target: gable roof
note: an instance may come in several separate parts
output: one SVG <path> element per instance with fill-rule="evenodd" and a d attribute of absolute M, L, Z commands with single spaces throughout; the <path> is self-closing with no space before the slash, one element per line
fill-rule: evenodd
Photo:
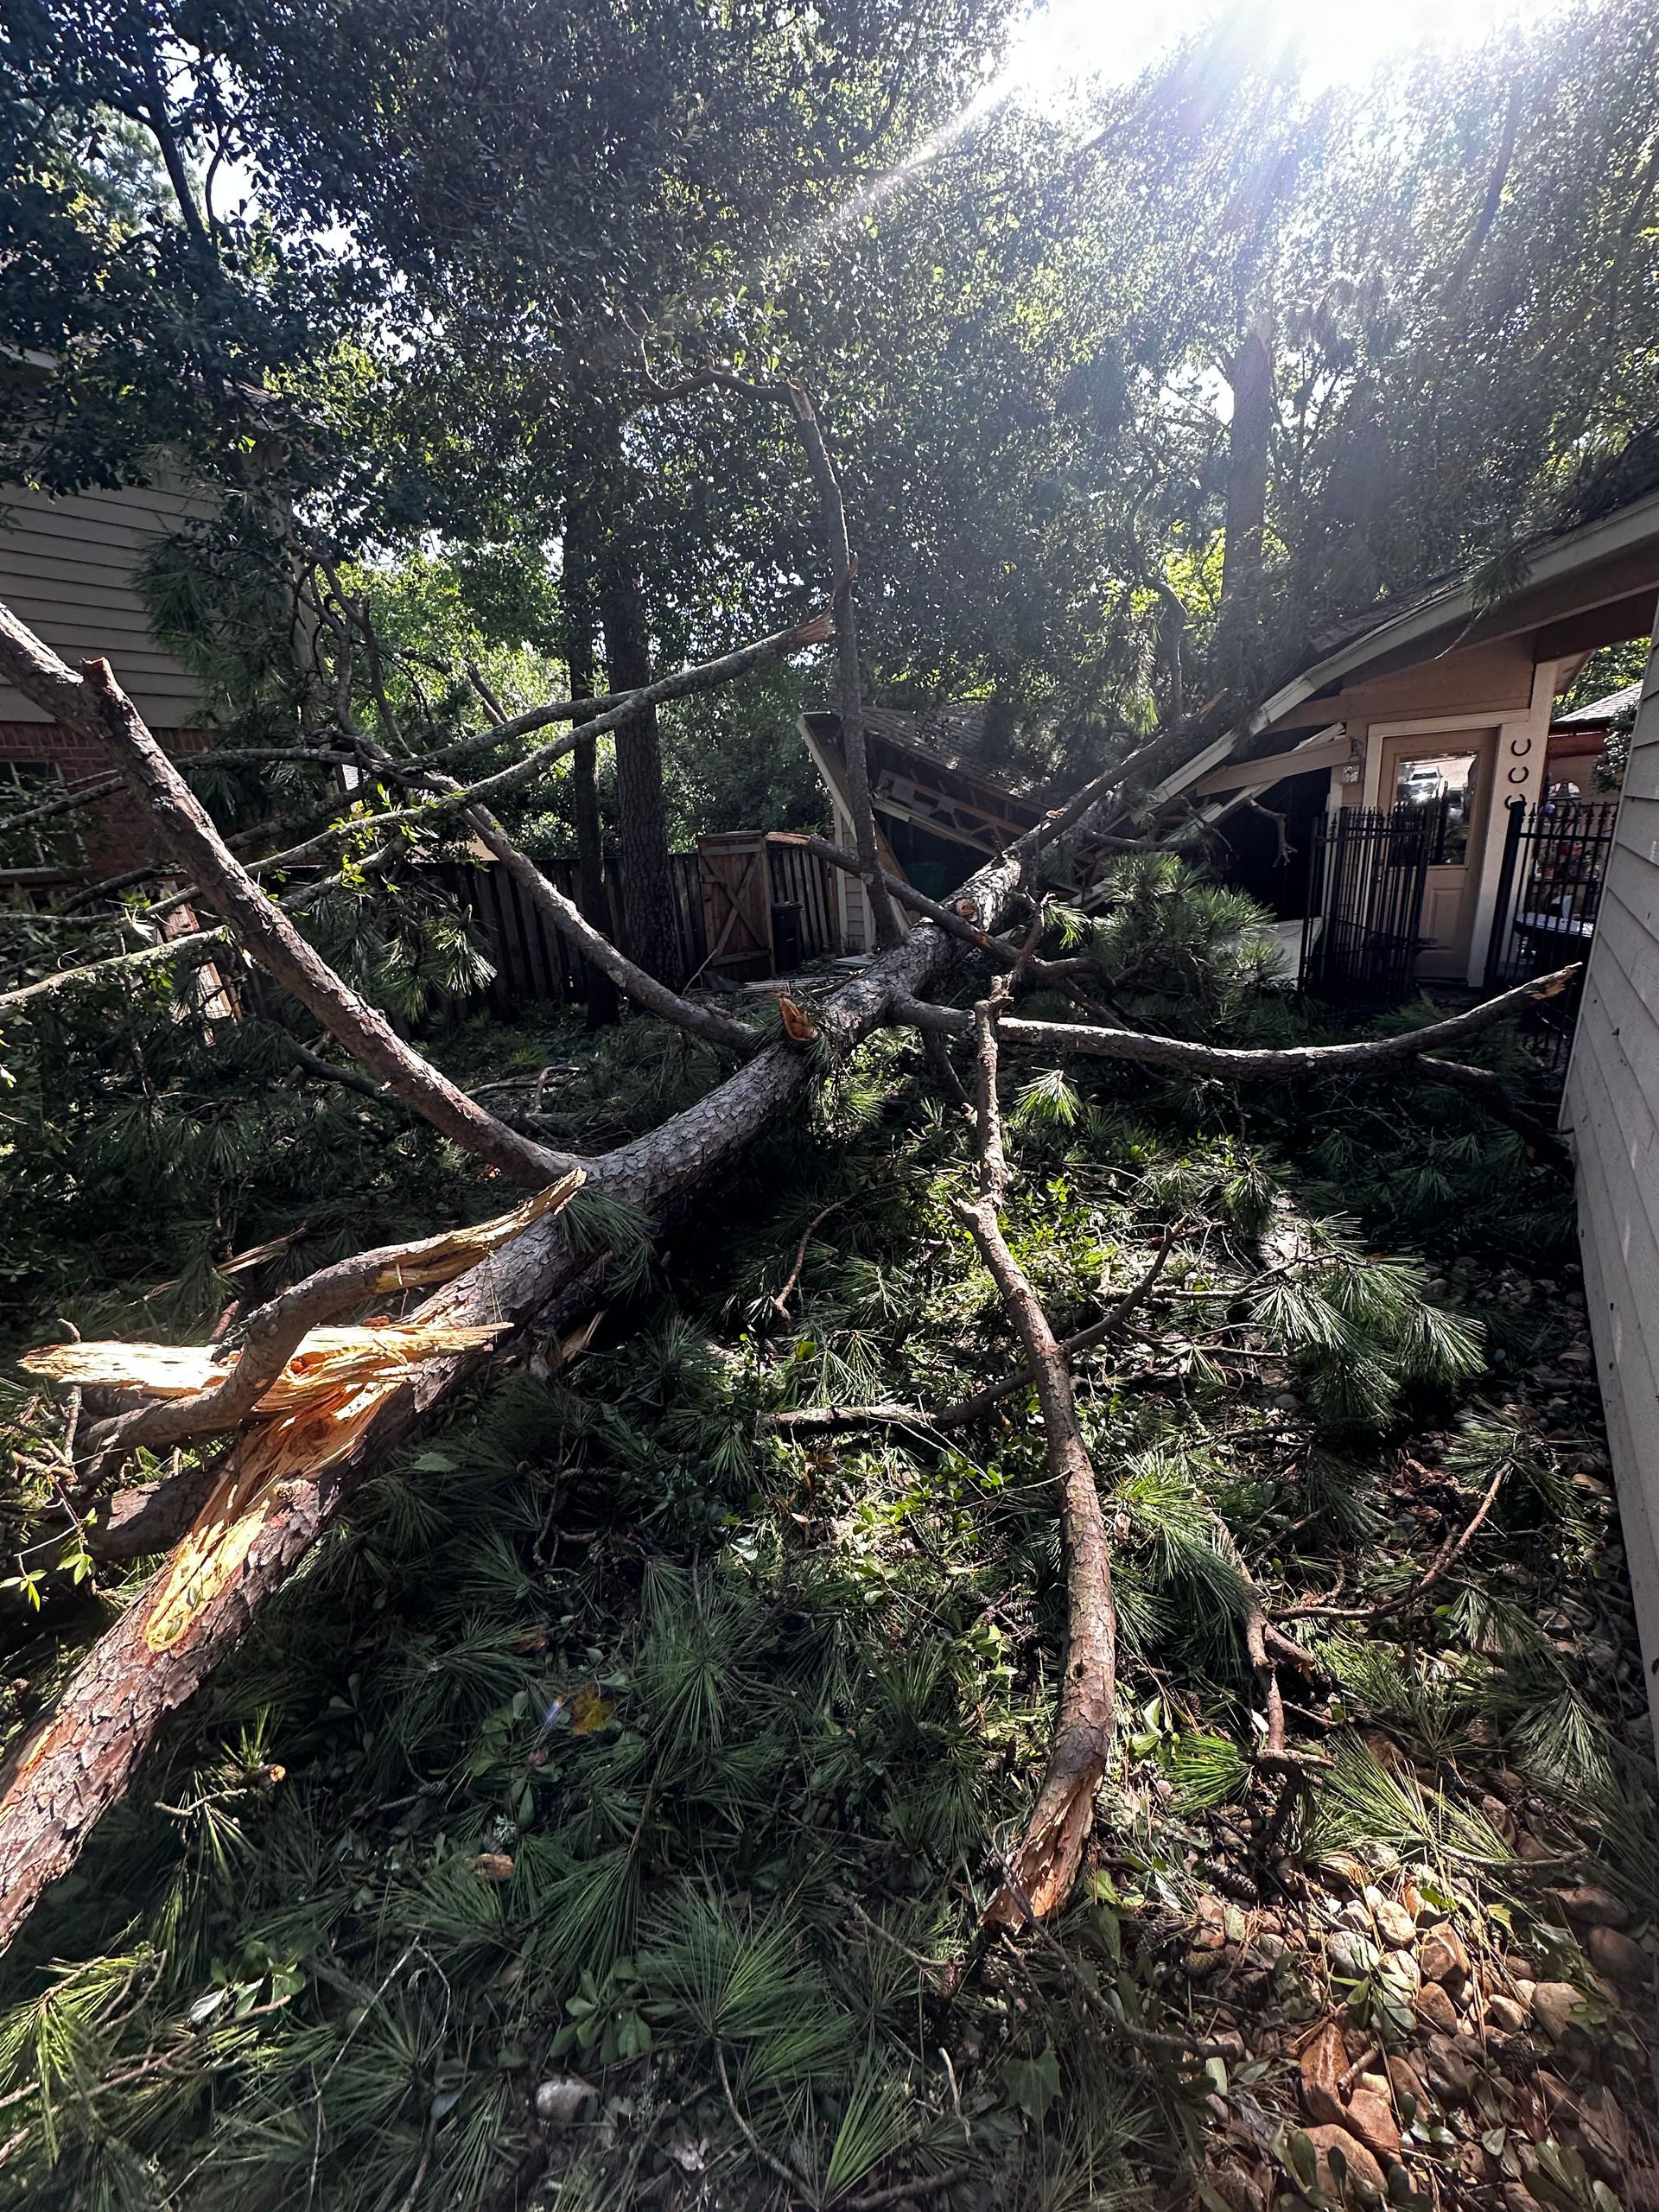
<path fill-rule="evenodd" d="M 1639 680 L 1570 712 L 1554 715 L 1552 727 L 1556 729 L 1603 730 L 1627 726 L 1633 721 L 1643 696 L 1643 683 Z"/>
<path fill-rule="evenodd" d="M 1300 712 L 1329 696 L 1332 722 L 1341 719 L 1340 691 L 1348 679 L 1387 674 L 1465 648 L 1536 631 L 1544 643 L 1558 630 L 1564 652 L 1570 623 L 1605 607 L 1651 627 L 1659 583 L 1659 493 L 1650 493 L 1582 524 L 1541 537 L 1525 550 L 1525 565 L 1515 585 L 1495 599 L 1482 602 L 1474 571 L 1376 609 L 1319 648 L 1251 715 L 1167 778 L 1153 797 L 1166 803 L 1227 759 L 1248 760 L 1255 750 L 1271 750 L 1280 740 L 1274 727 L 1295 714 L 1299 727 L 1318 727 L 1318 712 Z"/>

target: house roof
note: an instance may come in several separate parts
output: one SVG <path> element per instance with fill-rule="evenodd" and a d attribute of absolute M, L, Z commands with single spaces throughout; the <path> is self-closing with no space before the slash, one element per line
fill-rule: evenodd
<path fill-rule="evenodd" d="M 982 709 L 963 704 L 916 715 L 880 708 L 866 708 L 863 717 L 871 789 L 878 817 L 896 817 L 981 853 L 996 851 L 1038 820 L 1047 798 L 1039 785 L 1000 762 L 984 760 L 987 719 Z M 848 804 L 839 715 L 831 711 L 804 715 L 801 726 L 814 757 L 844 806 Z"/>
<path fill-rule="evenodd" d="M 1339 693 L 1348 679 L 1391 672 L 1466 646 L 1491 643 L 1528 631 L 1547 632 L 1601 607 L 1623 607 L 1650 626 L 1659 579 L 1659 493 L 1651 492 L 1574 526 L 1541 536 L 1523 550 L 1524 569 L 1514 586 L 1494 600 L 1483 601 L 1475 571 L 1393 601 L 1325 639 L 1299 671 L 1279 687 L 1249 719 L 1228 731 L 1164 782 L 1154 796 L 1163 802 L 1176 796 L 1223 761 L 1273 749 L 1281 740 L 1275 728 L 1294 715 L 1305 728 L 1318 714 L 1300 711 L 1329 695 L 1332 721 L 1340 719 Z"/>
<path fill-rule="evenodd" d="M 1557 714 L 1552 725 L 1554 729 L 1580 729 L 1595 731 L 1624 727 L 1633 721 L 1643 696 L 1643 684 L 1638 680 L 1569 713 Z"/>

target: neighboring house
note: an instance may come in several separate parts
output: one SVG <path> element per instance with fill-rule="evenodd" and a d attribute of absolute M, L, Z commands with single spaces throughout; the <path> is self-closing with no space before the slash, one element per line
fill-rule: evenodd
<path fill-rule="evenodd" d="M 88 656 L 105 657 L 151 729 L 170 749 L 182 743 L 202 701 L 198 683 L 153 637 L 137 580 L 143 556 L 155 541 L 203 511 L 200 499 L 172 489 L 125 487 L 57 498 L 26 490 L 0 489 L 0 599 L 72 666 Z M 110 765 L 80 738 L 56 725 L 34 703 L 0 684 L 0 813 L 16 811 L 19 798 L 30 800 L 109 775 Z M 147 848 L 128 810 L 118 801 L 96 804 L 17 834 L 25 849 L 0 851 L 0 885 L 35 868 L 57 873 L 85 858 L 114 868 L 143 860 Z"/>
<path fill-rule="evenodd" d="M 1574 710 L 1558 713 L 1552 725 L 1547 756 L 1546 775 L 1553 792 L 1591 800 L 1598 797 L 1597 770 L 1605 768 L 1610 736 L 1630 732 L 1640 701 L 1642 686 L 1639 682 L 1624 687 Z"/>
<path fill-rule="evenodd" d="M 1416 913 L 1382 910 L 1378 883 L 1311 870 L 1281 908 L 1332 921 L 1337 909 L 1367 912 L 1407 942 L 1408 976 L 1487 984 L 1515 911 L 1528 911 L 1511 838 L 1548 829 L 1553 787 L 1566 782 L 1592 798 L 1590 771 L 1616 718 L 1591 728 L 1594 709 L 1556 721 L 1555 704 L 1598 647 L 1649 637 L 1659 594 L 1659 494 L 1651 495 L 1533 547 L 1522 580 L 1495 601 L 1480 602 L 1471 582 L 1451 583 L 1368 619 L 1279 689 L 1244 728 L 1228 733 L 1165 783 L 1155 797 L 1168 810 L 1185 804 L 1229 834 L 1242 809 L 1279 814 L 1291 837 L 1343 847 L 1357 868 L 1369 861 L 1361 824 L 1407 808 L 1428 832 Z M 1377 825 L 1370 842 L 1397 874 L 1402 849 L 1398 817 Z M 1339 841 L 1343 814 L 1359 810 Z M 1582 897 L 1570 918 L 1584 921 Z"/>

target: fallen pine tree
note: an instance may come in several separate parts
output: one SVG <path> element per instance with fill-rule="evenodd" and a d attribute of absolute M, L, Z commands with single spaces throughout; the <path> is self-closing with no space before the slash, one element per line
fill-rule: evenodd
<path fill-rule="evenodd" d="M 407 1105 L 497 1171 L 537 1187 L 579 1169 L 593 1187 L 658 1227 L 737 1162 L 767 1125 L 803 1096 L 824 1061 L 842 1061 L 875 1031 L 896 1024 L 956 1030 L 968 1017 L 930 1010 L 925 997 L 964 950 L 992 957 L 1016 981 L 1031 959 L 1043 912 L 1042 878 L 1094 836 L 1110 834 L 1124 820 L 1133 779 L 1168 756 L 1167 738 L 1098 781 L 970 879 L 957 929 L 925 920 L 810 1010 L 810 1042 L 749 1040 L 750 1058 L 702 1099 L 651 1133 L 597 1160 L 578 1162 L 514 1131 L 439 1074 L 333 972 L 237 860 L 101 661 L 72 672 L 7 611 L 0 611 L 0 671 L 60 721 L 105 747 L 202 900 L 216 908 L 248 954 L 309 1007 L 333 1037 Z M 162 1723 L 232 1647 L 369 1471 L 475 1373 L 484 1353 L 480 1348 L 435 1354 L 365 1408 L 347 1451 L 308 1470 L 302 1452 L 250 1503 L 238 1489 L 235 1456 L 181 1546 L 219 1562 L 213 1571 L 181 1575 L 177 1554 L 75 1671 L 49 1713 L 15 1747 L 0 1782 L 0 1937 L 13 1935 L 48 1883 L 71 1866 L 100 1815 L 124 1793 Z M 1347 1073 L 1411 1060 L 1473 1035 L 1567 980 L 1570 969 L 1427 1028 L 1357 1045 L 1250 1051 L 1220 1048 L 1090 1022 L 1027 1024 L 997 1014 L 1002 1040 L 1246 1081 Z M 415 1312 L 418 1328 L 505 1332 L 569 1323 L 593 1300 L 604 1280 L 604 1262 L 569 1248 L 552 1213 L 530 1223 Z M 1088 1830 L 1090 1794 L 1077 1788 L 1075 1768 L 1068 1816 L 1056 1825 L 1042 1799 L 1029 1863 L 1053 1862 L 1035 1888 L 1043 1911 L 1063 1903 Z M 1095 1737 L 1110 1710 L 1109 1644 L 1098 1614 L 1108 1593 L 1098 1569 L 1090 1580 L 1087 1673 Z M 1048 1333 L 1027 1340 L 1027 1353 L 1052 1380 L 1042 1406 L 1059 1471 L 1068 1457 L 1060 1353 Z M 613 976 L 657 1012 L 702 1030 L 698 1008 L 682 1015 L 618 953 Z M 170 1628 L 160 1649 L 147 1640 L 146 1624 L 166 1597 Z M 1036 915 L 1022 946 L 996 943 L 1011 917 Z M 1004 1294 L 1034 1328 L 1033 1301 L 1009 1275 Z M 454 811 L 480 802 L 448 790 L 432 803 Z M 1064 1707 L 1058 1763 L 1071 1764 Z M 986 1233 L 994 1175 L 978 1216 Z M 1072 1515 L 1067 1537 L 1090 1535 Z"/>

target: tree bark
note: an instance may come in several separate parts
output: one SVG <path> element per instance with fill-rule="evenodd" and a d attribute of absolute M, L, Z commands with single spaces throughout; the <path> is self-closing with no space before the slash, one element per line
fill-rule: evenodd
<path fill-rule="evenodd" d="M 587 499 L 578 495 L 571 500 L 563 552 L 567 666 L 572 698 L 592 697 L 595 689 L 593 592 L 593 517 Z M 609 940 L 616 935 L 604 878 L 602 830 L 597 793 L 597 739 L 579 734 L 572 753 L 571 785 L 578 873 L 578 904 L 582 916 L 595 931 Z M 609 974 L 588 962 L 585 1023 L 590 1033 L 614 1022 L 619 1014 L 618 992 Z"/>
<path fill-rule="evenodd" d="M 1516 986 L 1497 997 L 1421 1029 L 1347 1044 L 1280 1048 L 1243 1048 L 1211 1046 L 1131 1030 L 1004 1017 L 997 1027 L 1002 1042 L 1060 1058 L 1071 1054 L 1126 1060 L 1183 1075 L 1231 1081 L 1294 1079 L 1353 1073 L 1403 1065 L 1473 1035 L 1522 1010 L 1528 1003 L 1563 991 L 1580 970 L 1577 964 Z M 896 990 L 892 1001 L 894 1016 L 942 1035 L 971 1036 L 975 1017 L 960 1009 L 937 1006 Z"/>
<path fill-rule="evenodd" d="M 624 931 L 628 952 L 640 968 L 677 987 L 685 977 L 668 846 L 658 724 L 654 706 L 644 705 L 628 713 L 615 728 L 614 753 Z M 621 426 L 612 413 L 599 410 L 590 434 L 594 473 L 592 490 L 594 594 L 603 640 L 611 691 L 632 691 L 650 683 L 649 627 L 642 600 Z"/>
<path fill-rule="evenodd" d="M 1261 330 L 1254 327 L 1245 332 L 1225 371 L 1233 392 L 1233 410 L 1229 437 L 1225 533 L 1221 600 L 1217 626 L 1217 673 L 1224 685 L 1236 685 L 1245 678 L 1249 635 L 1257 618 L 1263 562 L 1270 439 L 1274 416 L 1273 362 Z"/>
<path fill-rule="evenodd" d="M 1008 985 L 1000 978 L 996 995 L 974 1010 L 977 1080 L 975 1103 L 980 1163 L 976 1198 L 959 1209 L 1020 1339 L 1040 1408 L 1048 1471 L 1058 1492 L 1065 1554 L 1068 1611 L 1067 1650 L 1054 1733 L 1039 1796 L 1002 1887 L 983 1916 L 988 1927 L 1046 1918 L 1065 1905 L 1092 1828 L 1094 1801 L 1109 1756 L 1115 1727 L 1116 1624 L 1109 1547 L 1094 1470 L 1082 1433 L 1069 1361 L 1026 1274 L 1006 1242 L 999 1218 L 1007 1180 L 997 1096 L 997 1020 Z"/>

